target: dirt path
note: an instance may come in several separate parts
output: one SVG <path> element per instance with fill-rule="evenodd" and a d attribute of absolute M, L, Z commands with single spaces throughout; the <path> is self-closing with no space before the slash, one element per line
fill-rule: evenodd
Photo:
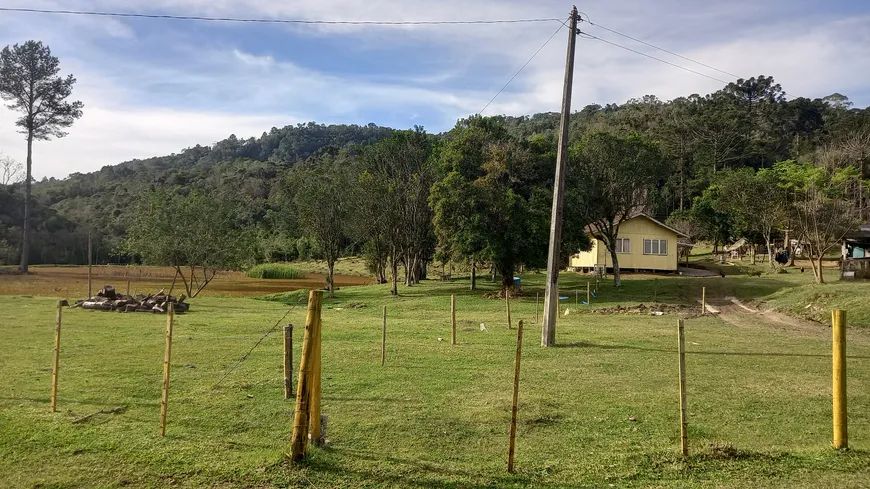
<path fill-rule="evenodd" d="M 724 321 L 734 326 L 746 328 L 761 328 L 792 332 L 804 335 L 821 336 L 830 336 L 830 329 L 827 325 L 793 317 L 771 310 L 760 310 L 744 303 L 733 297 L 726 297 L 709 300 L 708 304 L 719 311 L 717 315 Z"/>

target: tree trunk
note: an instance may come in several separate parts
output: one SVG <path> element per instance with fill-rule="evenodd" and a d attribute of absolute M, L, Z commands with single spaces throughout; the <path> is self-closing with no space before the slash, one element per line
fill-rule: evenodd
<path fill-rule="evenodd" d="M 751 264 L 754 265 L 756 264 L 756 258 L 757 252 L 756 245 L 751 243 L 750 248 L 751 260 Z"/>
<path fill-rule="evenodd" d="M 621 287 L 621 277 L 617 254 L 614 249 L 610 251 L 612 262 L 613 273 L 614 279 L 614 287 Z"/>
<path fill-rule="evenodd" d="M 503 268 L 499 267 L 500 269 L 499 271 L 501 275 L 501 287 L 503 293 L 506 297 L 513 285 L 514 267 L 507 267 Z"/>
<path fill-rule="evenodd" d="M 769 235 L 765 237 L 765 238 L 767 249 L 767 253 L 768 261 L 770 269 L 774 269 L 775 267 L 774 262 L 773 249 L 771 245 L 771 239 Z"/>
<path fill-rule="evenodd" d="M 21 252 L 21 259 L 19 268 L 21 272 L 27 273 L 29 268 L 29 260 L 30 246 L 29 247 L 30 236 L 31 191 L 32 167 L 32 155 L 33 133 L 32 128 L 28 132 L 27 144 L 26 175 L 24 185 L 25 193 L 23 230 Z"/>
<path fill-rule="evenodd" d="M 396 296 L 398 295 L 397 285 L 398 279 L 398 266 L 397 259 L 394 253 L 390 259 L 391 267 L 391 295 Z"/>
<path fill-rule="evenodd" d="M 817 283 L 822 284 L 826 283 L 825 282 L 823 274 L 823 267 L 822 269 L 823 261 L 823 254 L 820 254 L 818 258 L 817 277 Z"/>
<path fill-rule="evenodd" d="M 327 279 L 329 294 L 330 299 L 335 297 L 334 292 L 334 275 L 335 259 L 331 259 L 327 261 L 328 270 Z"/>
<path fill-rule="evenodd" d="M 472 261 L 471 280 L 470 290 L 476 290 L 476 261 Z"/>

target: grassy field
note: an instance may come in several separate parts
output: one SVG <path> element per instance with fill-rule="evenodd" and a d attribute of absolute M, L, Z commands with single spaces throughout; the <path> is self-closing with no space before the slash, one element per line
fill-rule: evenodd
<path fill-rule="evenodd" d="M 323 412 L 329 416 L 328 447 L 312 450 L 306 463 L 295 467 L 282 461 L 290 436 L 294 400 L 282 400 L 281 334 L 273 334 L 215 388 L 228 369 L 291 308 L 301 294 L 289 294 L 264 301 L 242 298 L 203 297 L 194 301 L 193 313 L 177 317 L 167 437 L 157 437 L 165 318 L 148 314 L 122 314 L 76 310 L 65 311 L 58 413 L 50 413 L 48 403 L 54 315 L 53 298 L 0 296 L 0 373 L 6 386 L 0 398 L 0 487 L 415 487 L 432 489 L 467 487 L 867 487 L 870 475 L 870 332 L 859 328 L 849 331 L 849 452 L 831 450 L 830 330 L 820 324 L 774 325 L 758 314 L 740 318 L 686 315 L 690 458 L 680 458 L 675 315 L 600 314 L 573 306 L 575 289 L 585 291 L 586 277 L 566 273 L 561 280 L 571 313 L 559 319 L 556 348 L 539 348 L 540 328 L 535 326 L 535 294 L 543 285 L 542 275 L 524 275 L 525 298 L 512 304 L 513 320 L 526 320 L 515 475 L 505 473 L 516 330 L 507 330 L 503 303 L 468 291 L 466 283 L 423 283 L 391 299 L 386 285 L 343 288 L 335 300 L 325 300 Z M 654 301 L 695 307 L 703 284 L 713 303 L 733 294 L 750 303 L 804 288 L 809 276 L 797 274 L 699 279 L 676 277 L 627 281 L 620 291 L 602 283 L 594 308 L 610 308 Z M 387 366 L 379 366 L 381 306 L 389 307 Z M 449 343 L 449 294 L 457 294 L 460 345 Z M 282 321 L 297 324 L 295 357 L 298 362 L 305 306 L 299 305 Z M 81 416 L 119 405 L 127 410 L 72 424 Z"/>

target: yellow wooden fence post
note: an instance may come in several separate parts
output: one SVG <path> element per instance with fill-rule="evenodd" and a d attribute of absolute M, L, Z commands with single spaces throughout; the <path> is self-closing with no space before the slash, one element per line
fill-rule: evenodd
<path fill-rule="evenodd" d="M 296 394 L 296 405 L 294 413 L 294 425 L 291 440 L 291 447 L 290 458 L 296 462 L 303 458 L 307 447 L 309 427 L 309 414 L 312 382 L 311 373 L 313 365 L 313 353 L 314 344 L 312 340 L 313 331 L 320 321 L 323 291 L 313 290 L 309 292 L 308 308 L 300 364 Z"/>

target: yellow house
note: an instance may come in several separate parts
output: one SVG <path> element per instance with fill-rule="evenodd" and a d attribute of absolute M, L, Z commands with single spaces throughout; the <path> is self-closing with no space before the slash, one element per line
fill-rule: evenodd
<path fill-rule="evenodd" d="M 677 271 L 678 263 L 679 247 L 686 245 L 677 241 L 682 237 L 685 241 L 689 236 L 643 213 L 637 213 L 632 217 L 623 221 L 620 226 L 616 246 L 620 270 Z M 603 241 L 596 239 L 595 228 L 586 228 L 592 237 L 592 247 L 590 251 L 581 252 L 571 257 L 569 266 L 574 270 L 589 271 L 602 268 L 606 270 L 612 267 L 612 258 Z"/>

